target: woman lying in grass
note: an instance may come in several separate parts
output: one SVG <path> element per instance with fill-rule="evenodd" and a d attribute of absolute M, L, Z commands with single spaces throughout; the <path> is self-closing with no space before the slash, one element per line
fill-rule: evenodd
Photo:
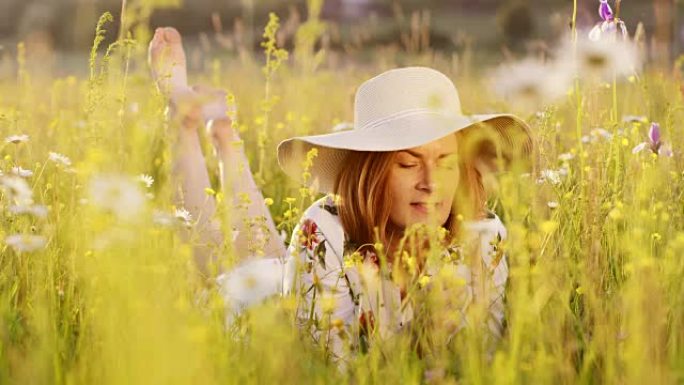
<path fill-rule="evenodd" d="M 253 287 L 262 297 L 282 293 L 298 296 L 297 318 L 301 329 L 311 332 L 315 340 L 337 359 L 366 348 L 373 337 L 386 338 L 403 330 L 412 330 L 421 349 L 427 347 L 417 320 L 430 306 L 431 335 L 445 345 L 461 327 L 481 325 L 491 347 L 504 330 L 504 293 L 508 275 L 507 260 L 499 244 L 507 232 L 498 217 L 485 209 L 486 195 L 482 178 L 531 153 L 532 143 L 527 124 L 510 114 L 466 116 L 461 113 L 458 95 L 453 83 L 440 72 L 420 66 L 389 70 L 363 83 L 356 92 L 354 129 L 322 135 L 290 138 L 278 146 L 278 159 L 284 171 L 295 178 L 302 175 L 326 194 L 305 211 L 286 248 L 250 172 L 242 144 L 227 115 L 224 92 L 187 85 L 185 58 L 179 33 L 171 28 L 159 28 L 150 44 L 150 63 L 159 88 L 169 97 L 173 116 L 181 123 L 175 150 L 174 175 L 179 184 L 177 201 L 198 219 L 195 251 L 200 269 L 208 275 L 216 253 L 227 239 L 214 219 L 217 203 L 204 192 L 210 185 L 197 130 L 207 124 L 221 161 L 222 182 L 228 202 L 245 205 L 245 210 L 230 210 L 235 233 L 231 247 L 246 263 L 218 277 L 223 295 L 233 310 L 250 304 L 235 286 L 255 271 L 262 277 Z M 256 243 L 268 258 L 254 257 Z M 253 226 L 255 218 L 261 218 L 262 226 Z"/>

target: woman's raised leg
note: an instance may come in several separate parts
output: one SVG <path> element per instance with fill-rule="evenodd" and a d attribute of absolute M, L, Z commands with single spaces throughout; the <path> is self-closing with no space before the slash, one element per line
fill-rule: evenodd
<path fill-rule="evenodd" d="M 174 28 L 157 28 L 149 46 L 149 62 L 152 74 L 161 92 L 169 98 L 171 126 L 177 128 L 175 141 L 173 147 L 172 183 L 174 184 L 174 200 L 177 206 L 187 209 L 195 222 L 194 231 L 184 231 L 183 235 L 186 239 L 192 238 L 195 258 L 200 271 L 207 276 L 211 275 L 210 268 L 211 264 L 217 262 L 218 251 L 224 240 L 219 223 L 214 218 L 216 203 L 213 197 L 206 194 L 205 189 L 211 186 L 197 130 L 202 126 L 201 106 L 198 105 L 195 93 L 187 84 L 186 63 L 180 34 Z"/>
<path fill-rule="evenodd" d="M 233 129 L 231 120 L 227 116 L 227 109 L 224 91 L 198 86 L 188 88 L 185 57 L 180 35 L 174 28 L 158 28 L 150 44 L 149 56 L 152 73 L 161 92 L 168 96 L 172 106 L 172 120 L 179 128 L 173 150 L 174 158 L 172 173 L 176 192 L 175 199 L 178 205 L 188 210 L 196 221 L 193 243 L 195 256 L 200 270 L 209 275 L 211 263 L 216 263 L 219 249 L 223 244 L 225 237 L 221 230 L 220 222 L 215 218 L 216 201 L 204 191 L 211 186 L 197 130 L 207 121 L 220 160 L 221 180 L 227 203 L 232 205 L 230 209 L 232 227 L 238 231 L 233 246 L 239 258 L 243 259 L 261 254 L 282 259 L 285 255 L 285 248 L 261 193 L 254 181 L 241 140 Z"/>
<path fill-rule="evenodd" d="M 244 149 L 243 143 L 233 127 L 230 118 L 222 118 L 209 121 L 209 126 L 220 161 L 221 179 L 224 192 L 233 198 L 231 211 L 233 215 L 232 223 L 239 232 L 235 241 L 235 247 L 238 252 L 244 255 L 263 255 L 271 257 L 284 259 L 286 250 L 283 242 L 277 230 L 269 210 L 265 204 L 262 193 L 255 182 Z"/>

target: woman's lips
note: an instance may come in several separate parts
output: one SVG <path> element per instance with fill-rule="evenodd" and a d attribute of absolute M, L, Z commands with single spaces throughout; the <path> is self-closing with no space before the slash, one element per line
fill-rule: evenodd
<path fill-rule="evenodd" d="M 429 206 L 427 205 L 431 205 L 436 209 L 442 204 L 438 203 L 434 203 L 430 204 L 423 202 L 415 202 L 410 204 L 413 209 L 422 214 L 428 214 L 428 210 Z"/>

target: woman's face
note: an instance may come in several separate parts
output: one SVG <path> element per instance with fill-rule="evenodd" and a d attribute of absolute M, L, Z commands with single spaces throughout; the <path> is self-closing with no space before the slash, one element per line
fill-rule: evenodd
<path fill-rule="evenodd" d="M 459 171 L 457 153 L 457 139 L 455 135 L 451 135 L 424 145 L 405 150 L 398 151 L 395 155 L 389 176 L 388 184 L 392 198 L 390 217 L 391 224 L 403 230 L 414 223 L 426 223 L 443 225 L 449 216 L 459 179 Z"/>

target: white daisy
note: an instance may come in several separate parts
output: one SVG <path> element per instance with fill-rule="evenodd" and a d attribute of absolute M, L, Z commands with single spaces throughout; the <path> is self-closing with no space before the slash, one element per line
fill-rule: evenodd
<path fill-rule="evenodd" d="M 632 149 L 632 154 L 636 154 L 642 151 L 648 147 L 648 143 L 646 142 L 641 142 Z"/>
<path fill-rule="evenodd" d="M 21 143 L 26 142 L 29 140 L 29 136 L 25 134 L 19 134 L 17 135 L 13 135 L 6 137 L 5 142 L 8 143 L 12 143 L 17 144 Z"/>
<path fill-rule="evenodd" d="M 17 252 L 30 252 L 38 250 L 44 248 L 47 243 L 47 238 L 43 236 L 38 235 L 26 234 L 16 234 L 5 237 L 5 243 L 11 247 Z"/>
<path fill-rule="evenodd" d="M 556 201 L 549 201 L 548 203 L 547 201 L 547 206 L 552 209 L 559 207 L 559 203 Z"/>
<path fill-rule="evenodd" d="M 255 259 L 249 260 L 228 272 L 217 277 L 217 281 L 222 296 L 228 305 L 227 322 L 231 323 L 234 315 L 244 309 L 257 304 L 270 297 L 282 294 L 282 286 L 284 267 L 282 262 L 276 258 L 270 258 L 268 259 Z"/>
<path fill-rule="evenodd" d="M 192 222 L 192 216 L 190 212 L 184 208 L 179 208 L 175 210 L 175 218 L 179 220 L 185 225 L 187 226 L 191 226 Z"/>
<path fill-rule="evenodd" d="M 571 153 L 563 153 L 558 156 L 558 158 L 560 161 L 567 162 L 573 159 L 574 159 L 575 155 Z"/>
<path fill-rule="evenodd" d="M 558 170 L 546 169 L 542 170 L 540 176 L 537 180 L 537 184 L 541 184 L 547 182 L 553 185 L 557 185 L 563 182 L 561 178 L 567 174 L 567 169 L 562 168 Z"/>
<path fill-rule="evenodd" d="M 144 205 L 146 199 L 137 184 L 132 182 L 129 178 L 121 175 L 98 175 L 91 179 L 89 187 L 90 203 L 97 207 L 111 211 L 120 218 L 125 219 L 130 219 L 137 215 Z"/>
<path fill-rule="evenodd" d="M 623 116 L 622 121 L 626 123 L 640 123 L 638 122 L 644 123 L 648 123 L 648 119 L 646 116 L 636 115 L 627 115 Z"/>
<path fill-rule="evenodd" d="M 33 204 L 32 196 L 33 192 L 25 180 L 17 176 L 5 176 L 0 179 L 0 186 L 7 195 L 9 199 L 13 200 L 16 205 L 29 205 Z"/>
<path fill-rule="evenodd" d="M 595 128 L 589 133 L 593 136 L 598 138 L 599 137 L 607 140 L 611 140 L 613 138 L 613 134 L 603 128 Z"/>
<path fill-rule="evenodd" d="M 147 174 L 140 174 L 138 178 L 138 180 L 144 184 L 145 184 L 146 187 L 149 188 L 153 185 L 154 181 L 153 177 Z"/>
<path fill-rule="evenodd" d="M 613 75 L 620 77 L 636 74 L 641 69 L 641 59 L 638 50 L 634 44 L 629 41 L 611 41 L 603 39 L 593 41 L 587 38 L 578 38 L 577 43 L 576 57 L 572 41 L 568 39 L 561 46 L 558 56 L 558 62 L 584 79 L 598 81 L 612 81 Z"/>
<path fill-rule="evenodd" d="M 153 223 L 154 223 L 161 226 L 165 226 L 165 227 L 173 225 L 175 218 L 175 216 L 169 213 L 158 210 L 154 210 L 152 214 L 152 219 Z"/>
<path fill-rule="evenodd" d="M 562 68 L 547 64 L 531 59 L 527 59 L 520 62 L 501 66 L 490 75 L 490 86 L 497 95 L 506 100 L 521 107 L 538 107 L 543 103 L 550 103 L 566 94 L 571 84 L 571 74 Z"/>
<path fill-rule="evenodd" d="M 610 132 L 602 128 L 596 128 L 590 131 L 589 135 L 584 135 L 581 139 L 583 143 L 594 143 L 602 139 L 609 141 L 613 139 L 613 134 Z M 618 134 L 622 133 L 618 129 Z"/>
<path fill-rule="evenodd" d="M 49 159 L 54 162 L 58 164 L 60 164 L 67 167 L 71 165 L 71 160 L 67 157 L 66 156 L 59 153 L 53 152 L 49 152 Z"/>
<path fill-rule="evenodd" d="M 43 205 L 30 205 L 26 206 L 22 205 L 12 205 L 7 209 L 12 213 L 16 215 L 23 214 L 33 215 L 38 218 L 43 218 L 47 217 L 48 212 L 48 208 Z"/>
<path fill-rule="evenodd" d="M 21 168 L 20 166 L 16 166 L 12 167 L 11 172 L 15 175 L 25 178 L 33 176 L 33 171 Z"/>
<path fill-rule="evenodd" d="M 136 114 L 140 111 L 140 107 L 139 103 L 135 102 L 134 102 L 129 105 L 129 111 L 134 114 Z"/>

